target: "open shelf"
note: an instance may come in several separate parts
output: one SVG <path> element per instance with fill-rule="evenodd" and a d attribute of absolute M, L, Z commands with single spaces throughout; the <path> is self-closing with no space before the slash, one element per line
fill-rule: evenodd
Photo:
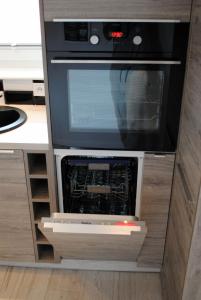
<path fill-rule="evenodd" d="M 52 246 L 51 245 L 43 244 L 39 244 L 37 245 L 38 253 L 38 257 L 39 261 L 48 262 L 52 262 L 54 259 L 54 251 Z"/>
<path fill-rule="evenodd" d="M 43 201 L 47 201 L 49 199 L 48 184 L 48 180 L 46 179 L 36 179 L 31 178 L 30 180 L 31 192 L 33 201 L 34 200 Z"/>
<path fill-rule="evenodd" d="M 34 216 L 34 220 L 36 223 L 40 221 L 42 217 L 49 217 L 50 215 L 50 207 L 49 203 L 43 203 L 33 202 L 33 208 Z"/>
<path fill-rule="evenodd" d="M 51 194 L 49 188 L 49 184 L 50 176 L 48 166 L 48 155 L 47 151 L 35 152 L 25 151 L 26 174 L 28 185 L 29 201 L 31 209 L 31 218 L 32 228 L 34 235 L 34 244 L 36 255 L 36 260 L 39 262 L 50 263 L 54 262 L 54 250 L 52 246 L 40 230 L 38 225 L 43 217 L 50 217 L 52 211 L 51 198 Z"/>
<path fill-rule="evenodd" d="M 29 175 L 34 176 L 47 176 L 47 170 L 46 159 L 46 155 L 42 153 L 30 153 L 26 156 L 28 156 L 28 163 Z"/>
<path fill-rule="evenodd" d="M 36 240 L 37 244 L 49 244 L 48 240 L 46 238 L 39 229 L 37 224 L 35 224 L 35 226 Z"/>

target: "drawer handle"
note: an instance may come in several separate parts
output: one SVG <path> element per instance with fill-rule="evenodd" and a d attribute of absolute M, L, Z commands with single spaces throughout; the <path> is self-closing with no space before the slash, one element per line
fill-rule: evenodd
<path fill-rule="evenodd" d="M 187 181 L 182 167 L 180 163 L 176 164 L 178 165 L 178 169 L 180 174 L 183 185 L 187 198 L 189 202 L 193 202 L 193 201 L 190 190 L 189 189 Z"/>
<path fill-rule="evenodd" d="M 0 150 L 0 154 L 14 154 L 14 150 Z"/>

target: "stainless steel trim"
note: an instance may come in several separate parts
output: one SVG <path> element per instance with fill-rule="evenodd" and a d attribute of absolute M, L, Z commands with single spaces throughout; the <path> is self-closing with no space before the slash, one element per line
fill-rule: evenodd
<path fill-rule="evenodd" d="M 132 157 L 139 157 L 144 158 L 144 152 L 140 151 L 133 151 L 115 150 L 89 150 L 81 149 L 71 148 L 69 149 L 54 149 L 54 154 L 61 157 L 61 159 L 65 156 L 78 156 L 101 157 Z"/>
<path fill-rule="evenodd" d="M 53 64 L 134 64 L 132 65 L 138 64 L 157 65 L 180 65 L 181 63 L 181 61 L 176 61 L 150 60 L 100 60 L 79 60 L 68 60 L 58 59 L 54 59 L 50 61 Z"/>
<path fill-rule="evenodd" d="M 59 206 L 59 210 L 60 212 L 64 212 L 63 200 L 63 189 L 62 185 L 61 166 L 61 161 L 63 157 L 68 156 L 85 156 L 101 158 L 102 157 L 134 157 L 138 158 L 138 176 L 137 183 L 136 200 L 136 204 L 135 217 L 140 218 L 141 199 L 142 177 L 143 173 L 144 157 L 144 152 L 131 151 L 105 150 L 91 150 L 71 149 L 54 149 L 54 153 L 56 156 L 56 164 L 57 176 L 58 186 Z"/>
<path fill-rule="evenodd" d="M 63 195 L 63 190 L 62 177 L 61 166 L 61 162 L 62 158 L 66 155 L 61 156 L 63 155 L 56 155 L 56 166 L 57 176 L 58 190 L 59 206 L 59 212 L 64 212 Z"/>
<path fill-rule="evenodd" d="M 130 22 L 135 23 L 139 22 L 154 23 L 180 23 L 181 21 L 182 20 L 176 19 L 172 19 L 174 20 L 168 19 L 77 19 L 59 18 L 55 18 L 51 21 L 56 22 Z"/>
<path fill-rule="evenodd" d="M 0 154 L 14 154 L 14 150 L 0 150 Z"/>
<path fill-rule="evenodd" d="M 137 181 L 136 198 L 136 199 L 135 216 L 139 218 L 141 217 L 141 199 L 142 185 L 143 177 L 144 161 L 144 157 L 138 157 L 138 166 Z"/>

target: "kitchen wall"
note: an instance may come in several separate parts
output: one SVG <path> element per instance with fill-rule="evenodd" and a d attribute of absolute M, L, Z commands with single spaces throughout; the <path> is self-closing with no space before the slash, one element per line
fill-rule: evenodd
<path fill-rule="evenodd" d="M 42 53 L 41 46 L 40 19 L 39 16 L 39 0 L 19 0 L 15 1 L 11 0 L 1 0 L 1 11 L 0 26 L 1 30 L 0 41 L 0 79 L 43 79 Z"/>

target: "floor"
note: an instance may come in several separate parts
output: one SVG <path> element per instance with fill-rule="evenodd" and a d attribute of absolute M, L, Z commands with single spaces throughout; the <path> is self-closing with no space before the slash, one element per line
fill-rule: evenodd
<path fill-rule="evenodd" d="M 55 300 L 59 299 L 76 300 L 158 300 L 162 300 L 161 293 L 160 279 L 158 274 L 142 273 L 109 272 L 95 271 L 80 271 L 58 270 L 32 269 L 5 267 L 0 267 L 0 299 L 6 300 L 7 299 L 33 300 L 50 299 Z"/>

